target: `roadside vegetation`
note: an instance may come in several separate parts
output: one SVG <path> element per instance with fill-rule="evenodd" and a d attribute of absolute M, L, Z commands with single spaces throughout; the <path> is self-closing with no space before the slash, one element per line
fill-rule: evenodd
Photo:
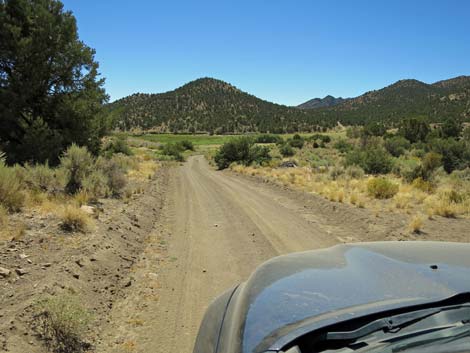
<path fill-rule="evenodd" d="M 411 217 L 410 230 L 418 234 L 423 217 L 470 217 L 470 127 L 452 120 L 436 125 L 430 125 L 424 119 L 414 118 L 402 120 L 397 129 L 388 129 L 378 122 L 361 127 L 340 128 L 327 133 L 288 136 L 274 135 L 270 138 L 263 137 L 263 141 L 270 141 L 261 147 L 252 140 L 249 145 L 245 140 L 237 139 L 223 145 L 213 157 L 218 169 L 230 168 L 236 172 L 256 176 L 318 194 L 332 201 L 346 203 L 375 210 L 407 213 Z M 248 151 L 263 148 L 263 158 L 253 158 Z"/>
<path fill-rule="evenodd" d="M 41 336 L 50 351 L 58 353 L 79 353 L 88 351 L 92 348 L 90 343 L 87 340 L 87 332 L 93 319 L 92 315 L 83 305 L 80 301 L 77 295 L 69 294 L 62 294 L 54 297 L 48 297 L 37 302 L 36 307 L 35 322 L 36 330 Z"/>
<path fill-rule="evenodd" d="M 133 152 L 123 137 L 108 137 L 103 142 L 103 147 L 99 156 L 93 156 L 86 147 L 73 144 L 60 156 L 60 163 L 56 166 L 52 167 L 47 164 L 16 164 L 12 166 L 7 165 L 4 154 L 0 154 L 0 221 L 3 226 L 0 232 L 3 238 L 13 237 L 19 225 L 9 223 L 9 217 L 13 214 L 34 210 L 44 214 L 53 215 L 59 219 L 62 230 L 68 232 L 87 232 L 93 230 L 93 219 L 96 205 L 100 199 L 111 198 L 126 198 L 135 192 L 132 186 L 128 185 L 129 181 L 145 181 L 151 179 L 158 167 L 158 163 L 152 155 L 138 148 Z"/>

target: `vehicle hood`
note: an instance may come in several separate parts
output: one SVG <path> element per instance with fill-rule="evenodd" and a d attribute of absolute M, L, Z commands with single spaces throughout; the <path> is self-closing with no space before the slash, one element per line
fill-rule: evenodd
<path fill-rule="evenodd" d="M 315 329 L 348 319 L 395 308 L 439 301 L 470 291 L 470 244 L 433 242 L 378 242 L 374 243 L 346 244 L 326 249 L 292 254 L 275 258 L 260 266 L 247 281 L 236 290 L 228 307 L 221 333 L 220 352 L 232 352 L 254 353 L 279 350 L 293 339 Z"/>

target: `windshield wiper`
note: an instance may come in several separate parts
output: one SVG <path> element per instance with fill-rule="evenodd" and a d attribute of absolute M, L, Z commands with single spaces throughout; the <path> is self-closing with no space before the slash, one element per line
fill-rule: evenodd
<path fill-rule="evenodd" d="M 335 332 L 327 332 L 326 336 L 326 340 L 355 340 L 380 330 L 383 330 L 387 332 L 393 332 L 409 324 L 422 320 L 445 310 L 462 308 L 463 306 L 458 306 L 435 308 L 426 309 L 408 313 L 401 314 L 379 319 L 371 322 L 353 331 Z"/>

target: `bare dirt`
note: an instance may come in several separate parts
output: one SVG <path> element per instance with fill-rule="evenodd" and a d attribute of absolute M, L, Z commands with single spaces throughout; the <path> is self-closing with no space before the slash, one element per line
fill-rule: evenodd
<path fill-rule="evenodd" d="M 97 318 L 91 336 L 96 352 L 166 352 L 190 353 L 205 309 L 216 296 L 246 279 L 259 264 L 272 257 L 286 253 L 326 247 L 343 242 L 387 240 L 429 240 L 470 241 L 470 219 L 444 219 L 426 220 L 422 233 L 411 235 L 406 228 L 409 220 L 405 215 L 375 212 L 329 201 L 317 196 L 267 183 L 255 178 L 213 170 L 203 156 L 193 156 L 180 166 L 161 170 L 142 195 L 137 196 L 127 204 L 114 200 L 103 206 L 103 212 L 99 217 L 98 228 L 93 234 L 69 237 L 56 233 L 57 226 L 48 220 L 44 221 L 51 231 L 37 230 L 32 225 L 22 241 L 0 244 L 0 267 L 25 267 L 29 272 L 22 276 L 14 274 L 8 279 L 0 279 L 0 351 L 41 353 L 46 351 L 30 328 L 31 304 L 39 295 L 71 288 L 80 293 Z M 22 253 L 29 255 L 27 259 L 20 259 Z"/>

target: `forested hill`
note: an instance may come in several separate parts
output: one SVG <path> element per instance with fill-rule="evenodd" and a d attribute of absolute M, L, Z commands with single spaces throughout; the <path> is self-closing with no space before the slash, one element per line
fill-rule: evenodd
<path fill-rule="evenodd" d="M 116 126 L 122 129 L 129 129 L 137 127 L 144 129 L 154 129 L 162 131 L 181 132 L 192 132 L 205 131 L 221 133 L 230 132 L 266 131 L 277 132 L 307 130 L 317 120 L 308 116 L 304 111 L 294 108 L 268 102 L 244 92 L 225 82 L 210 78 L 202 78 L 191 82 L 173 91 L 160 94 L 135 94 L 112 103 L 108 107 L 116 122 Z"/>
<path fill-rule="evenodd" d="M 328 95 L 323 98 L 315 98 L 301 104 L 297 106 L 297 108 L 304 109 L 309 109 L 326 108 L 335 106 L 340 104 L 344 102 L 346 100 L 340 97 L 336 98 L 330 95 Z"/>
<path fill-rule="evenodd" d="M 118 128 L 126 130 L 134 128 L 151 129 L 163 132 L 213 132 L 217 133 L 262 131 L 277 132 L 312 131 L 321 126 L 333 126 L 340 122 L 344 124 L 362 124 L 372 121 L 379 120 L 392 124 L 405 117 L 416 116 L 427 116 L 431 122 L 438 122 L 450 118 L 470 120 L 470 76 L 462 76 L 452 79 L 429 84 L 414 80 L 402 80 L 382 89 L 365 93 L 359 97 L 348 99 L 335 106 L 313 109 L 302 109 L 271 103 L 244 92 L 225 82 L 210 78 L 204 78 L 193 81 L 173 91 L 159 94 L 143 94 L 139 93 L 123 98 L 108 105 L 108 111 Z"/>
<path fill-rule="evenodd" d="M 365 123 L 371 121 L 380 120 L 392 123 L 405 117 L 416 116 L 423 116 L 435 123 L 449 118 L 465 120 L 470 120 L 470 76 L 461 76 L 451 79 L 437 82 L 433 84 L 428 84 L 415 80 L 402 80 L 382 89 L 368 92 L 358 97 L 346 100 L 342 104 L 325 109 L 321 112 L 330 119 L 338 120 L 345 124 Z"/>

